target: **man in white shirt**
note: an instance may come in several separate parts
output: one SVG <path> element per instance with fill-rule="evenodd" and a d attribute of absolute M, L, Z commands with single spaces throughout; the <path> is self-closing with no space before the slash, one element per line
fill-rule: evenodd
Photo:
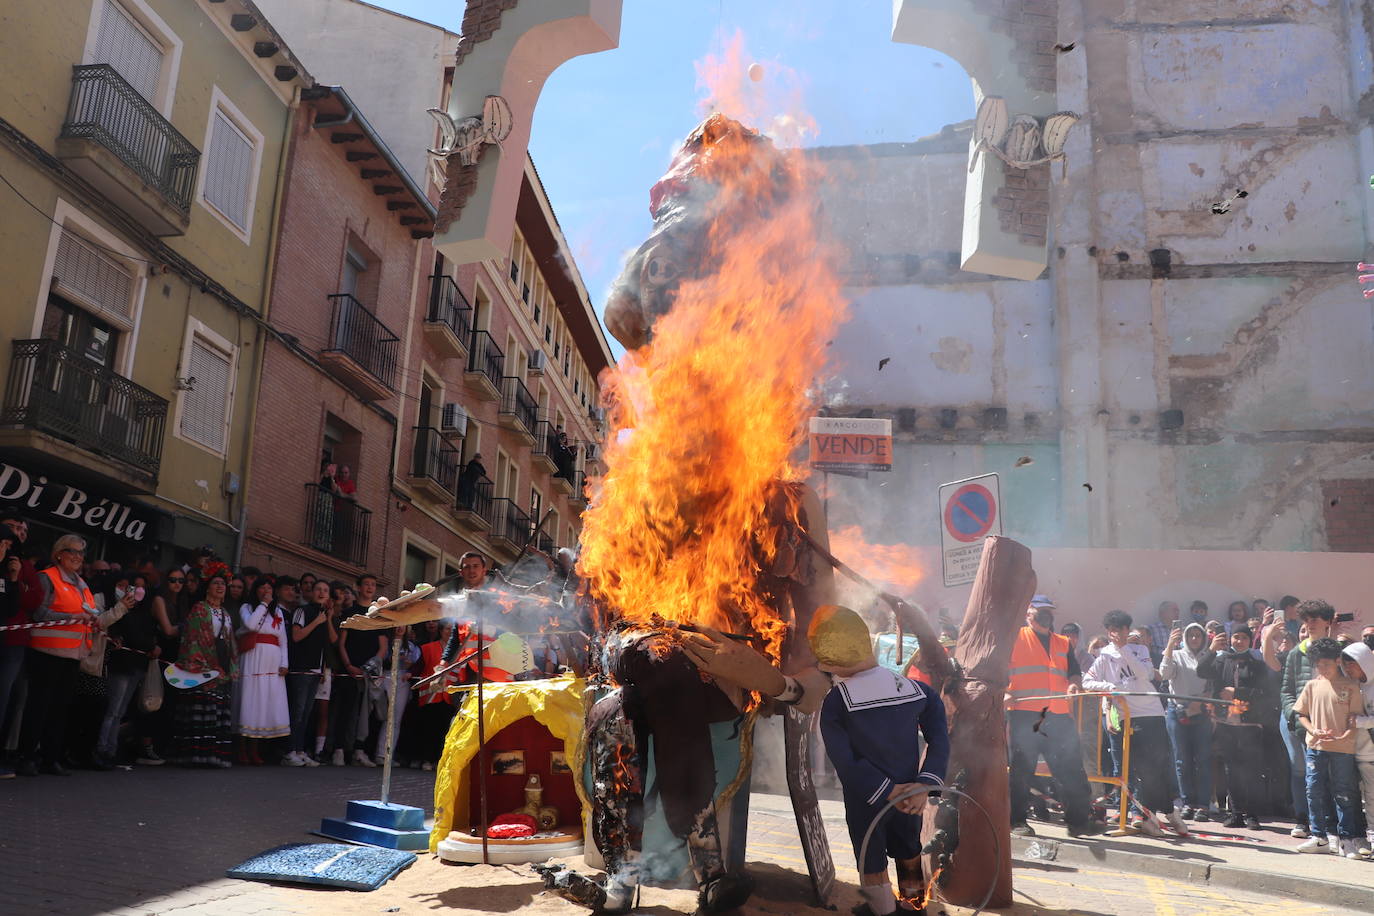
<path fill-rule="evenodd" d="M 1133 619 L 1123 611 L 1114 609 L 1104 616 L 1103 625 L 1109 640 L 1082 679 L 1084 691 L 1129 694 L 1113 698 L 1113 702 L 1129 711 L 1131 733 L 1129 767 L 1131 790 L 1144 812 L 1132 825 L 1149 836 L 1163 836 L 1159 816 L 1165 817 L 1169 826 L 1181 836 L 1188 835 L 1187 827 L 1172 804 L 1178 790 L 1172 763 L 1173 756 L 1165 724 L 1164 707 L 1152 681 L 1159 676 L 1151 663 L 1147 646 L 1128 643 Z"/>

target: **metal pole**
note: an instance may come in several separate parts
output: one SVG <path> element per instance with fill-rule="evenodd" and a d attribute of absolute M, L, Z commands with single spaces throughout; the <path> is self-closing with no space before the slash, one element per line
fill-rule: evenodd
<path fill-rule="evenodd" d="M 483 684 L 485 677 L 484 669 L 483 634 L 481 619 L 479 614 L 477 633 L 477 705 L 479 745 L 478 754 L 478 777 L 482 848 L 482 860 L 484 865 L 489 864 L 488 835 L 489 821 L 488 808 L 487 759 L 485 744 L 485 734 Z"/>
<path fill-rule="evenodd" d="M 381 800 L 384 805 L 389 803 L 389 796 L 393 763 L 395 755 L 394 751 L 395 731 L 395 716 L 396 698 L 399 687 L 399 662 L 401 643 L 401 638 L 396 637 L 393 629 L 392 643 L 391 676 L 391 687 L 388 705 L 386 727 L 386 757 L 384 762 Z"/>

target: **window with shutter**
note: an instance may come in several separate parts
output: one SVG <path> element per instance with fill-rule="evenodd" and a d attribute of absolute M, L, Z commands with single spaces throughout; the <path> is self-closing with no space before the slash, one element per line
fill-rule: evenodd
<path fill-rule="evenodd" d="M 109 63 L 131 86 L 150 102 L 155 103 L 164 57 L 163 49 L 126 10 L 113 0 L 105 0 L 99 24 L 93 63 Z"/>
<path fill-rule="evenodd" d="M 203 192 L 204 199 L 234 225 L 247 233 L 249 226 L 248 210 L 254 159 L 254 143 L 222 110 L 216 109 L 213 115 L 213 124 L 208 151 L 203 164 L 205 170 Z"/>
<path fill-rule="evenodd" d="M 232 360 L 230 355 L 198 336 L 193 335 L 186 365 L 186 377 L 195 379 L 191 389 L 183 392 L 180 413 L 180 435 L 217 452 L 224 452 Z"/>
<path fill-rule="evenodd" d="M 105 253 L 82 237 L 64 229 L 60 235 L 53 267 L 54 288 L 58 292 L 72 299 L 104 319 L 126 330 L 131 329 L 134 286 L 134 275 L 126 265 Z"/>

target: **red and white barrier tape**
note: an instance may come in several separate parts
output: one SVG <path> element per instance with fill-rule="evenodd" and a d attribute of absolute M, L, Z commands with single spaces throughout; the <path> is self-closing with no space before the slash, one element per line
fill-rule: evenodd
<path fill-rule="evenodd" d="M 0 626 L 0 631 L 8 631 L 59 626 L 65 626 L 73 624 L 87 625 L 91 623 L 90 619 L 76 618 L 65 618 L 56 620 L 6 625 Z"/>

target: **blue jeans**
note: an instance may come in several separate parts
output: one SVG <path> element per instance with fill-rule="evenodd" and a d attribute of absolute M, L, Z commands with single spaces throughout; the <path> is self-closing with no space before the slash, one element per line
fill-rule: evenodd
<path fill-rule="evenodd" d="M 322 675 L 318 674 L 304 674 L 290 673 L 286 678 L 290 729 L 289 752 L 305 752 L 308 741 L 308 733 L 313 734 L 311 715 L 313 708 L 316 694 Z"/>
<path fill-rule="evenodd" d="M 1166 725 L 1173 750 L 1175 771 L 1178 785 L 1178 793 L 1186 807 L 1207 809 L 1211 804 L 1213 798 L 1212 759 L 1213 724 L 1206 715 L 1195 716 L 1183 722 L 1180 710 L 1170 706 L 1166 713 Z"/>
<path fill-rule="evenodd" d="M 106 757 L 113 757 L 117 749 L 119 726 L 146 673 L 145 669 L 137 669 L 130 671 L 119 671 L 112 669 L 106 674 L 107 704 L 96 747 L 97 751 Z"/>
<path fill-rule="evenodd" d="M 1306 765 L 1304 733 L 1290 731 L 1284 716 L 1280 714 L 1279 730 L 1289 755 L 1290 769 L 1290 792 L 1294 809 L 1295 823 L 1301 825 L 1308 823 L 1309 815 L 1305 773 Z"/>
<path fill-rule="evenodd" d="M 1361 799 L 1357 768 L 1354 754 L 1323 751 L 1306 748 L 1306 783 L 1311 834 L 1324 837 L 1332 833 L 1343 839 L 1360 837 Z"/>
<path fill-rule="evenodd" d="M 14 646 L 0 645 L 0 750 L 6 743 L 6 721 L 17 721 L 23 707 L 22 694 L 17 688 L 24 667 L 26 647 L 21 645 Z M 7 715 L 12 710 L 13 716 Z"/>

